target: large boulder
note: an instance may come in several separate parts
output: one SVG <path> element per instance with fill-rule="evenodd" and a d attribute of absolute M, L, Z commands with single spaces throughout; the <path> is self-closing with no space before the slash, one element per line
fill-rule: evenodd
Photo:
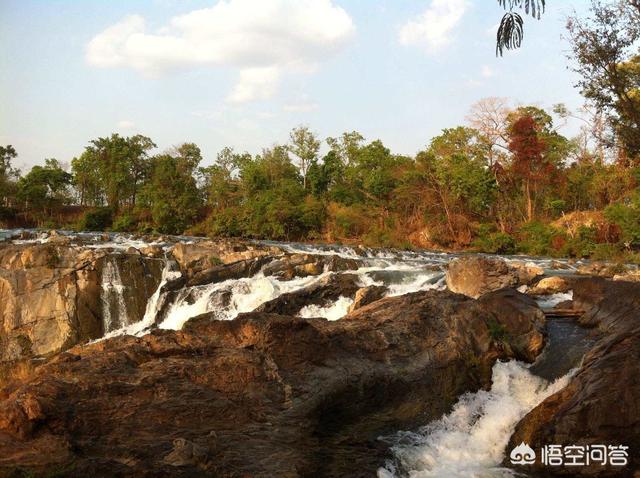
<path fill-rule="evenodd" d="M 329 271 L 334 272 L 358 269 L 363 264 L 359 260 L 332 255 L 295 254 L 291 254 L 275 260 L 270 263 L 263 268 L 263 274 L 270 276 L 275 276 L 282 280 L 290 280 L 296 277 L 316 276 Z"/>
<path fill-rule="evenodd" d="M 516 287 L 530 283 L 537 277 L 545 273 L 542 269 L 532 264 L 515 262 L 508 262 L 500 258 L 475 255 L 455 259 L 449 264 L 446 275 L 447 287 L 452 291 L 476 298 L 485 293 L 507 287 Z"/>
<path fill-rule="evenodd" d="M 11 245 L 0 249 L 0 362 L 53 354 L 79 343 L 102 336 L 109 321 L 113 327 L 124 325 L 117 309 L 125 309 L 130 323 L 140 320 L 144 314 L 148 299 L 158 286 L 162 267 L 161 261 L 145 259 L 139 255 L 111 254 L 105 249 L 85 249 L 56 244 L 32 244 L 28 245 Z M 103 283 L 105 274 L 115 273 L 123 285 Z"/>
<path fill-rule="evenodd" d="M 575 291 L 582 306 L 592 304 L 582 319 L 600 331 L 600 337 L 593 348 L 586 354 L 582 366 L 564 389 L 549 397 L 524 417 L 517 427 L 508 449 L 524 441 L 538 451 L 543 445 L 628 445 L 629 465 L 623 468 L 592 463 L 586 466 L 558 467 L 544 467 L 539 460 L 529 468 L 550 475 L 579 476 L 633 476 L 640 471 L 640 319 L 638 315 L 640 308 L 640 284 L 605 281 L 601 279 L 575 281 Z M 594 293 L 589 299 L 584 298 L 587 290 Z"/>
<path fill-rule="evenodd" d="M 217 240 L 193 242 L 186 243 L 182 242 L 176 243 L 172 250 L 172 254 L 182 271 L 189 276 L 192 276 L 199 272 L 221 264 L 227 264 L 239 261 L 248 260 L 258 257 L 272 255 L 280 255 L 284 253 L 280 248 L 273 246 L 266 246 L 239 240 L 222 240 Z"/>
<path fill-rule="evenodd" d="M 122 476 L 372 476 L 388 455 L 378 437 L 398 429 L 409 429 L 446 413 L 462 393 L 489 386 L 493 361 L 509 357 L 509 342 L 520 334 L 508 324 L 499 344 L 491 335 L 489 324 L 497 318 L 474 300 L 445 291 L 428 291 L 379 300 L 348 315 L 344 320 L 306 319 L 258 312 L 242 315 L 233 321 L 219 321 L 209 315 L 190 320 L 181 331 L 155 331 L 143 337 L 123 336 L 67 351 L 0 390 L 0 475 L 12 473 L 18 466 L 25 474 L 41 475 L 53 469 L 70 471 L 75 476 L 108 474 Z"/>
<path fill-rule="evenodd" d="M 551 276 L 549 277 L 545 277 L 538 281 L 534 286 L 527 290 L 527 293 L 531 295 L 548 295 L 568 292 L 571 288 L 571 281 L 566 278 L 558 276 Z"/>
<path fill-rule="evenodd" d="M 533 362 L 543 349 L 546 319 L 544 314 L 533 299 L 513 289 L 501 289 L 483 295 L 478 300 L 478 305 L 484 310 L 491 313 L 496 317 L 495 322 L 489 324 L 491 333 L 496 337 L 500 337 L 508 331 L 514 335 L 504 342 L 512 348 L 514 356 L 524 361 Z"/>

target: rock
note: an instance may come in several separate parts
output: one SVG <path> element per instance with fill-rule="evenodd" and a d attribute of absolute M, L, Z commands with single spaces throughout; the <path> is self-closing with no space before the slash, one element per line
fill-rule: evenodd
<path fill-rule="evenodd" d="M 615 281 L 640 282 L 640 270 L 631 270 L 633 271 L 629 271 L 622 273 L 613 275 L 613 279 Z"/>
<path fill-rule="evenodd" d="M 501 289 L 482 295 L 477 301 L 479 306 L 484 310 L 493 314 L 496 318 L 494 324 L 490 324 L 490 330 L 494 337 L 503 339 L 502 335 L 504 331 L 509 330 L 516 334 L 508 341 L 515 358 L 532 363 L 544 348 L 545 315 L 533 299 L 512 289 Z"/>
<path fill-rule="evenodd" d="M 570 282 L 564 278 L 556 276 L 552 276 L 550 277 L 546 277 L 542 279 L 533 287 L 527 290 L 527 293 L 531 295 L 548 295 L 567 292 L 572 289 Z"/>
<path fill-rule="evenodd" d="M 276 298 L 263 304 L 255 310 L 259 312 L 274 313 L 284 315 L 295 315 L 304 307 L 310 305 L 326 306 L 336 301 L 341 297 L 353 297 L 360 288 L 359 277 L 354 274 L 342 273 L 344 274 L 333 274 L 322 279 L 318 282 L 292 292 L 283 294 Z"/>
<path fill-rule="evenodd" d="M 194 274 L 192 278 L 187 282 L 187 286 L 193 286 L 202 285 L 219 282 L 232 279 L 238 279 L 244 277 L 250 277 L 256 274 L 267 264 L 274 259 L 270 256 L 260 256 L 253 258 L 216 266 L 201 271 Z"/>
<path fill-rule="evenodd" d="M 367 286 L 356 291 L 353 304 L 349 308 L 349 312 L 351 312 L 367 305 L 380 299 L 384 296 L 388 289 L 384 286 Z"/>
<path fill-rule="evenodd" d="M 202 241 L 195 243 L 177 243 L 172 250 L 172 254 L 182 271 L 190 277 L 202 271 L 221 264 L 227 264 L 243 260 L 247 260 L 263 256 L 271 256 L 284 254 L 282 250 L 276 247 L 265 246 L 237 240 L 232 241 L 226 240 L 219 240 L 215 241 Z"/>
<path fill-rule="evenodd" d="M 109 262 L 118 269 L 123 283 L 128 284 L 122 292 L 131 321 L 140 320 L 144 314 L 147 300 L 152 295 L 160 280 L 162 264 L 158 261 L 120 254 L 111 255 L 104 249 L 85 249 L 57 244 L 30 244 L 26 245 L 11 245 L 0 249 L 0 346 L 0 362 L 17 360 L 34 356 L 45 356 L 59 352 L 79 343 L 100 337 L 104 330 L 103 306 L 101 301 L 102 287 L 102 272 Z"/>
<path fill-rule="evenodd" d="M 244 314 L 232 321 L 219 321 L 205 315 L 187 322 L 182 331 L 155 331 L 142 337 L 121 336 L 67 351 L 35 369 L 19 382 L 5 383 L 0 393 L 0 474 L 20 468 L 25 474 L 42 475 L 52 469 L 72 467 L 74 476 L 100 475 L 105 469 L 113 476 L 264 476 L 373 476 L 387 456 L 377 437 L 395 430 L 413 428 L 447 412 L 460 394 L 489 386 L 493 361 L 509 356 L 510 340 L 519 338 L 517 330 L 506 329 L 504 348 L 491 337 L 488 324 L 496 317 L 475 300 L 445 291 L 427 291 L 379 300 L 348 315 L 344 320 L 307 319 L 263 313 Z"/>
<path fill-rule="evenodd" d="M 508 264 L 510 268 L 516 271 L 520 285 L 521 284 L 527 285 L 531 283 L 537 278 L 544 274 L 544 269 L 536 264 L 530 262 L 510 261 Z"/>
<path fill-rule="evenodd" d="M 207 461 L 208 451 L 207 447 L 201 446 L 186 439 L 182 438 L 178 438 L 173 441 L 174 448 L 171 453 L 165 456 L 163 460 L 165 464 L 177 467 L 193 465 L 203 465 L 205 469 L 207 466 Z"/>
<path fill-rule="evenodd" d="M 629 447 L 629 466 L 622 468 L 595 464 L 577 467 L 542 467 L 539 462 L 528 468 L 526 472 L 537 470 L 547 475 L 582 476 L 635 476 L 640 470 L 640 323 L 637 316 L 640 305 L 640 284 L 592 280 L 577 282 L 580 297 L 588 289 L 601 291 L 601 295 L 593 298 L 594 305 L 587 311 L 588 321 L 602 332 L 600 338 L 584 358 L 582 366 L 564 389 L 549 397 L 524 417 L 517 426 L 507 449 L 523 441 L 536 449 L 548 444 L 567 445 L 624 445 Z"/>
<path fill-rule="evenodd" d="M 614 264 L 603 262 L 591 262 L 577 267 L 577 273 L 583 275 L 597 276 L 610 278 L 616 275 L 621 275 L 627 272 L 626 266 L 619 264 Z"/>
<path fill-rule="evenodd" d="M 153 258 L 160 258 L 164 257 L 164 251 L 161 246 L 155 245 L 150 245 L 140 249 L 140 252 L 143 256 Z"/>
<path fill-rule="evenodd" d="M 446 275 L 447 287 L 452 291 L 476 298 L 487 292 L 507 287 L 516 287 L 529 284 L 537 276 L 542 274 L 543 270 L 534 265 L 515 262 L 508 263 L 502 259 L 476 255 L 461 257 L 450 262 Z"/>
<path fill-rule="evenodd" d="M 126 253 L 129 254 L 137 255 L 141 253 L 140 252 L 137 248 L 133 247 L 129 247 L 128 249 L 127 247 Z"/>
<path fill-rule="evenodd" d="M 334 272 L 358 269 L 363 263 L 357 259 L 344 258 L 334 255 L 291 254 L 275 260 L 264 267 L 263 273 L 268 276 L 275 276 L 282 280 L 290 280 L 296 277 L 303 277 L 319 275 L 326 271 Z"/>

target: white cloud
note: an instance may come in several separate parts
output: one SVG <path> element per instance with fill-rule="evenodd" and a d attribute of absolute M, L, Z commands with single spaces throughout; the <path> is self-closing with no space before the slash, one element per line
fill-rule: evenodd
<path fill-rule="evenodd" d="M 273 66 L 271 67 L 261 67 L 241 69 L 239 75 L 239 79 L 227 99 L 233 103 L 242 103 L 257 100 L 263 100 L 272 97 L 275 92 L 278 81 L 280 77 L 280 68 Z"/>
<path fill-rule="evenodd" d="M 138 15 L 128 16 L 95 36 L 87 45 L 86 58 L 89 64 L 99 67 L 126 67 L 135 69 L 147 75 L 156 76 L 168 71 L 201 66 L 238 68 L 239 81 L 228 98 L 232 103 L 268 98 L 274 93 L 282 73 L 292 71 L 306 73 L 312 72 L 324 61 L 342 49 L 356 30 L 349 15 L 331 0 L 219 0 L 215 5 L 172 18 L 167 26 L 149 32 L 144 18 Z"/>
<path fill-rule="evenodd" d="M 451 43 L 453 31 L 461 20 L 467 9 L 467 0 L 432 0 L 428 8 L 421 14 L 415 18 L 410 20 L 402 26 L 399 32 L 399 40 L 402 45 L 417 45 L 425 47 L 429 52 L 434 53 Z"/>
<path fill-rule="evenodd" d="M 135 128 L 135 123 L 129 120 L 122 120 L 117 123 L 117 128 L 120 130 L 129 130 Z"/>

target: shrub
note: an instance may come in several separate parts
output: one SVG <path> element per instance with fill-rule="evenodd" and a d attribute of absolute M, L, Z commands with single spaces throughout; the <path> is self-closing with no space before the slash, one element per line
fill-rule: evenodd
<path fill-rule="evenodd" d="M 536 221 L 532 221 L 522 226 L 518 232 L 518 236 L 517 251 L 523 253 L 533 255 L 552 255 L 556 253 L 552 246 L 555 237 L 563 235 L 563 233 L 552 226 Z"/>
<path fill-rule="evenodd" d="M 492 254 L 511 254 L 515 253 L 516 247 L 515 239 L 507 233 L 495 231 L 492 225 L 481 224 L 478 229 L 476 239 L 472 242 L 473 247 L 477 248 L 479 251 Z"/>
<path fill-rule="evenodd" d="M 90 211 L 86 212 L 80 223 L 80 229 L 87 231 L 103 231 L 111 227 L 113 220 L 113 213 L 111 209 L 107 207 L 103 207 Z"/>
<path fill-rule="evenodd" d="M 130 212 L 126 211 L 116 217 L 113 221 L 111 229 L 115 231 L 122 232 L 133 232 L 136 230 L 138 221 L 136 217 Z"/>
<path fill-rule="evenodd" d="M 610 222 L 617 225 L 621 231 L 621 240 L 629 247 L 636 247 L 640 246 L 640 209 L 639 205 L 640 199 L 636 195 L 629 205 L 619 203 L 610 205 L 604 211 L 605 218 Z"/>

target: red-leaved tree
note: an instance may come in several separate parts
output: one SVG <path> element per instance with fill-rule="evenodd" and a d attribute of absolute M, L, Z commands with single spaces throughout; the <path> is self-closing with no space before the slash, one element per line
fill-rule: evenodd
<path fill-rule="evenodd" d="M 526 203 L 526 213 L 528 221 L 532 221 L 535 217 L 536 203 L 536 197 L 542 186 L 551 180 L 554 167 L 552 163 L 547 160 L 545 156 L 547 145 L 541 134 L 540 127 L 532 116 L 526 115 L 517 119 L 511 126 L 509 133 L 509 149 L 512 154 L 511 171 L 515 182 L 521 184 Z"/>

